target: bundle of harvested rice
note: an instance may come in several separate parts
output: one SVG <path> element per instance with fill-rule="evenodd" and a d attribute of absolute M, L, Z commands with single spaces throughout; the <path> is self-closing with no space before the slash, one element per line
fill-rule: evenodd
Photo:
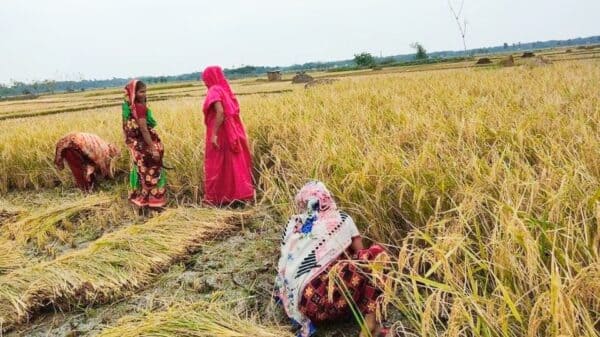
<path fill-rule="evenodd" d="M 206 302 L 201 302 L 188 305 L 174 307 L 165 312 L 153 313 L 140 320 L 122 320 L 118 326 L 105 330 L 99 334 L 99 337 L 122 337 L 155 336 L 167 337 L 172 336 L 186 336 L 209 337 L 217 336 L 230 337 L 253 337 L 257 336 L 270 337 L 278 337 L 293 336 L 290 332 L 283 328 L 275 326 L 271 327 L 259 325 L 254 321 L 238 317 L 219 305 Z"/>
<path fill-rule="evenodd" d="M 58 229 L 57 226 L 61 221 L 67 220 L 81 213 L 110 203 L 115 200 L 113 196 L 101 195 L 92 195 L 67 203 L 62 203 L 54 207 L 40 210 L 36 212 L 32 212 L 25 217 L 15 222 L 6 224 L 2 230 L 5 236 L 16 241 L 21 244 L 32 242 L 39 248 L 43 247 L 50 239 L 56 237 Z"/>
<path fill-rule="evenodd" d="M 28 263 L 27 259 L 24 255 L 21 249 L 19 249 L 14 241 L 6 240 L 0 237 L 0 275 L 15 269 L 23 267 Z"/>
<path fill-rule="evenodd" d="M 0 199 L 0 226 L 1 228 L 4 224 L 14 220 L 17 216 L 23 212 L 23 209 L 20 208 L 13 205 L 9 203 L 4 200 Z"/>
<path fill-rule="evenodd" d="M 0 320 L 6 330 L 29 319 L 37 311 L 49 305 L 64 308 L 80 304 L 104 303 L 119 298 L 151 282 L 155 275 L 172 264 L 192 254 L 206 241 L 218 235 L 235 230 L 239 224 L 252 215 L 251 212 L 238 213 L 224 210 L 192 208 L 171 209 L 143 224 L 134 225 L 106 235 L 83 250 L 68 253 L 54 260 L 19 269 L 0 277 Z"/>

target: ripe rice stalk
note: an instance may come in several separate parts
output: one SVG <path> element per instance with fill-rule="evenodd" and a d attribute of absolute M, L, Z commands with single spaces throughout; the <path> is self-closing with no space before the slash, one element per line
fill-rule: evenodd
<path fill-rule="evenodd" d="M 367 237 L 386 243 L 398 253 L 386 292 L 386 301 L 404 315 L 408 329 L 446 336 L 544 336 L 562 333 L 584 336 L 595 336 L 594 326 L 600 319 L 590 284 L 596 279 L 591 267 L 600 262 L 600 133 L 599 60 L 557 62 L 550 67 L 511 67 L 482 71 L 469 69 L 374 75 L 366 77 L 348 77 L 329 86 L 277 95 L 240 97 L 242 116 L 250 137 L 259 200 L 279 215 L 294 213 L 293 194 L 310 179 L 321 179 L 328 185 L 340 207 L 351 214 Z M 0 192 L 16 189 L 34 189 L 62 184 L 72 186 L 68 172 L 58 173 L 51 168 L 54 142 L 77 125 L 78 130 L 92 132 L 123 146 L 118 109 L 96 109 L 92 115 L 88 112 L 34 118 L 39 123 L 26 123 L 18 120 L 0 121 Z M 197 99 L 179 99 L 152 103 L 166 149 L 165 161 L 175 169 L 168 171 L 170 191 L 177 200 L 198 200 L 202 195 L 202 177 L 204 129 Z M 128 159 L 125 154 L 116 165 L 122 173 L 128 169 Z M 442 311 L 431 296 L 440 293 Z M 125 185 L 122 174 L 114 185 Z"/>

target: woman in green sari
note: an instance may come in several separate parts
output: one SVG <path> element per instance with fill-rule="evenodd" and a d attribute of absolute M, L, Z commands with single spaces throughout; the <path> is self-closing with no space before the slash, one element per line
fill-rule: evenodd
<path fill-rule="evenodd" d="M 146 86 L 142 81 L 132 80 L 125 86 L 126 100 L 122 105 L 123 115 L 123 128 L 127 145 L 130 151 L 132 159 L 132 165 L 130 173 L 130 190 L 129 199 L 131 203 L 140 208 L 163 208 L 166 204 L 166 177 L 163 166 L 164 147 L 155 129 L 157 123 L 153 117 L 152 112 L 146 105 Z"/>

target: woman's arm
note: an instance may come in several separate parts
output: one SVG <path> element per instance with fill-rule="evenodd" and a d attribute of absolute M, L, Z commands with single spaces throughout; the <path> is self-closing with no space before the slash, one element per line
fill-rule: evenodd
<path fill-rule="evenodd" d="M 364 249 L 364 247 L 362 241 L 362 237 L 360 236 L 356 236 L 352 238 L 352 242 L 351 246 L 353 253 L 357 253 L 359 251 Z"/>
<path fill-rule="evenodd" d="M 137 121 L 140 131 L 148 149 L 149 149 L 152 154 L 153 159 L 157 160 L 159 159 L 159 155 L 158 151 L 155 147 L 147 127 L 147 122 L 145 118 L 141 118 L 137 120 Z"/>
<path fill-rule="evenodd" d="M 211 142 L 214 146 L 218 148 L 218 146 L 219 148 L 217 135 L 224 121 L 224 111 L 222 103 L 218 101 L 214 103 L 214 107 L 216 114 L 216 118 L 214 124 L 214 133 L 211 138 Z"/>

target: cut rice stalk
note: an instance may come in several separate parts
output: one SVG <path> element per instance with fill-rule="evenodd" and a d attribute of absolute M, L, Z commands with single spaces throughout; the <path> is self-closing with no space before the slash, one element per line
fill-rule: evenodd
<path fill-rule="evenodd" d="M 241 222 L 251 216 L 251 212 L 241 213 L 215 209 L 181 208 L 167 211 L 143 224 L 131 226 L 106 235 L 85 249 L 66 254 L 54 260 L 19 269 L 0 277 L 0 319 L 4 329 L 8 329 L 31 318 L 35 312 L 50 305 L 61 308 L 68 308 L 75 305 L 105 303 L 124 296 L 148 284 L 157 274 L 174 263 L 194 253 L 206 241 L 222 233 L 235 230 Z"/>

